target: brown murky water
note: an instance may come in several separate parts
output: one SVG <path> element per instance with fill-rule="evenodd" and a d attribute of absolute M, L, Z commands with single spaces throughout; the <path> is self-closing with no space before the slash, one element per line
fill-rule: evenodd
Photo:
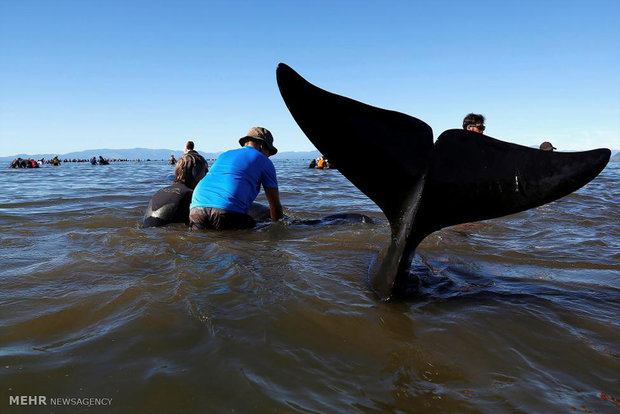
<path fill-rule="evenodd" d="M 103 166 L 73 164 L 29 170 L 0 169 L 0 412 L 408 412 L 618 412 L 620 408 L 620 165 L 612 162 L 595 181 L 571 196 L 541 208 L 500 219 L 443 230 L 428 237 L 417 250 L 406 299 L 390 303 L 379 303 L 366 284 L 368 267 L 389 237 L 388 225 L 380 210 L 336 171 L 307 170 L 305 161 L 276 160 L 283 202 L 290 218 L 316 218 L 344 211 L 370 215 L 376 222 L 307 227 L 282 222 L 245 232 L 189 232 L 182 224 L 156 229 L 141 229 L 141 217 L 152 194 L 172 180 L 172 168 L 162 162 L 120 163 Z M 15 396 L 44 396 L 45 404 L 24 407 L 16 404 Z"/>

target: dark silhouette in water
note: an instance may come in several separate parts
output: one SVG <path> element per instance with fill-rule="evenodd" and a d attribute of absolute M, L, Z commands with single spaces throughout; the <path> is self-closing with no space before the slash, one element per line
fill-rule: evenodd
<path fill-rule="evenodd" d="M 335 225 L 361 223 L 371 224 L 375 223 L 371 218 L 365 215 L 357 213 L 340 213 L 326 216 L 319 219 L 293 219 L 287 216 L 284 217 L 284 222 L 291 225 L 321 226 L 328 225 Z M 251 206 L 248 214 L 253 217 L 256 222 L 270 222 L 269 207 L 259 203 L 255 202 Z"/>
<path fill-rule="evenodd" d="M 372 288 L 383 301 L 391 298 L 392 292 L 405 282 L 412 255 L 420 242 L 433 232 L 451 225 L 499 217 L 536 207 L 570 194 L 596 177 L 609 161 L 611 153 L 607 148 L 573 153 L 546 152 L 502 141 L 476 132 L 457 129 L 444 131 L 435 144 L 431 127 L 419 119 L 397 112 L 374 107 L 321 89 L 309 83 L 287 65 L 279 64 L 277 71 L 277 81 L 282 96 L 295 121 L 320 152 L 337 164 L 340 172 L 379 206 L 389 220 L 392 233 L 390 243 L 375 261 L 369 276 Z M 372 159 L 382 168 L 369 168 L 358 160 Z"/>
<path fill-rule="evenodd" d="M 189 209 L 194 189 L 198 183 L 206 174 L 208 169 L 206 160 L 200 155 L 187 153 L 180 157 L 175 166 L 175 176 L 173 184 L 161 189 L 155 193 L 148 205 L 143 220 L 143 227 L 158 227 L 173 223 L 182 222 L 189 226 Z"/>
<path fill-rule="evenodd" d="M 11 162 L 10 167 L 11 168 L 39 168 L 39 164 L 33 159 L 28 159 L 16 158 Z"/>
<path fill-rule="evenodd" d="M 295 219 L 291 221 L 291 224 L 300 225 L 318 226 L 325 225 L 334 225 L 354 223 L 362 223 L 371 224 L 375 222 L 369 217 L 365 215 L 356 213 L 341 213 L 326 216 L 319 219 L 305 219 L 303 220 Z"/>

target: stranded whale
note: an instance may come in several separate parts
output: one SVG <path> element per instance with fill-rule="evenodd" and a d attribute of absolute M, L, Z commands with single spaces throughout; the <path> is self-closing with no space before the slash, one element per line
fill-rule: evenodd
<path fill-rule="evenodd" d="M 189 224 L 189 206 L 191 201 L 192 189 L 190 189 L 182 183 L 175 183 L 170 186 L 163 188 L 154 195 L 147 207 L 142 223 L 143 228 L 164 226 L 171 223 L 182 223 Z M 319 219 L 295 219 L 285 216 L 283 221 L 288 225 L 323 226 L 361 223 L 372 224 L 373 222 L 372 218 L 362 214 L 354 213 L 341 213 L 326 216 Z M 269 207 L 261 203 L 253 202 L 249 209 L 248 213 L 257 223 L 271 223 Z"/>
<path fill-rule="evenodd" d="M 321 153 L 338 165 L 339 171 L 379 206 L 389 220 L 392 234 L 389 245 L 382 251 L 370 270 L 369 276 L 371 287 L 382 300 L 388 300 L 403 282 L 415 249 L 422 240 L 435 231 L 451 225 L 499 217 L 543 205 L 571 193 L 595 178 L 608 163 L 611 153 L 607 148 L 573 153 L 547 152 L 502 141 L 470 131 L 454 129 L 445 131 L 434 144 L 432 128 L 419 119 L 397 112 L 374 107 L 321 89 L 308 82 L 287 65 L 281 63 L 277 69 L 277 81 L 283 100 L 300 128 Z M 377 168 L 370 168 L 360 160 L 372 159 Z"/>
<path fill-rule="evenodd" d="M 357 213 L 341 213 L 325 216 L 319 219 L 296 219 L 285 216 L 283 221 L 288 225 L 322 226 L 329 225 L 335 225 L 361 223 L 371 224 L 375 222 L 369 217 L 365 215 Z M 269 207 L 261 203 L 253 202 L 249 209 L 248 214 L 253 217 L 257 223 L 265 223 L 270 222 L 270 214 Z"/>

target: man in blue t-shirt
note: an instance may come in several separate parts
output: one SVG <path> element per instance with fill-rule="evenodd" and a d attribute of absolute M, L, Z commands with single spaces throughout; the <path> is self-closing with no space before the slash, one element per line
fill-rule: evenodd
<path fill-rule="evenodd" d="M 273 145 L 273 137 L 267 129 L 260 127 L 253 127 L 239 142 L 242 148 L 225 152 L 219 156 L 212 166 L 205 178 L 201 180 L 194 190 L 190 207 L 190 223 L 193 228 L 218 230 L 250 228 L 256 224 L 254 219 L 247 213 L 259 192 L 262 184 L 269 206 L 271 220 L 276 221 L 282 217 L 282 207 L 280 201 L 275 168 L 269 157 L 277 153 L 277 149 Z"/>

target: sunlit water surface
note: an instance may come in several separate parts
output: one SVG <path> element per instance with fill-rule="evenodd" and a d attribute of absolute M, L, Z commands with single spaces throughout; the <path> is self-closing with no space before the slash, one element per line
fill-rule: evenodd
<path fill-rule="evenodd" d="M 308 170 L 306 161 L 276 160 L 282 200 L 290 219 L 311 219 L 342 212 L 364 213 L 375 222 L 317 226 L 290 225 L 290 221 L 234 232 L 191 232 L 182 224 L 142 230 L 140 220 L 152 194 L 172 181 L 172 167 L 162 162 L 114 163 L 108 166 L 73 164 L 29 170 L 0 169 L 0 412 L 27 412 L 9 403 L 11 395 L 40 395 L 48 397 L 113 398 L 110 407 L 28 407 L 28 412 L 365 412 L 618 412 L 620 395 L 620 163 L 611 163 L 596 180 L 577 192 L 549 205 L 508 217 L 446 229 L 429 236 L 416 251 L 406 298 L 390 303 L 380 303 L 367 286 L 368 268 L 390 236 L 387 221 L 378 208 L 336 171 Z"/>

